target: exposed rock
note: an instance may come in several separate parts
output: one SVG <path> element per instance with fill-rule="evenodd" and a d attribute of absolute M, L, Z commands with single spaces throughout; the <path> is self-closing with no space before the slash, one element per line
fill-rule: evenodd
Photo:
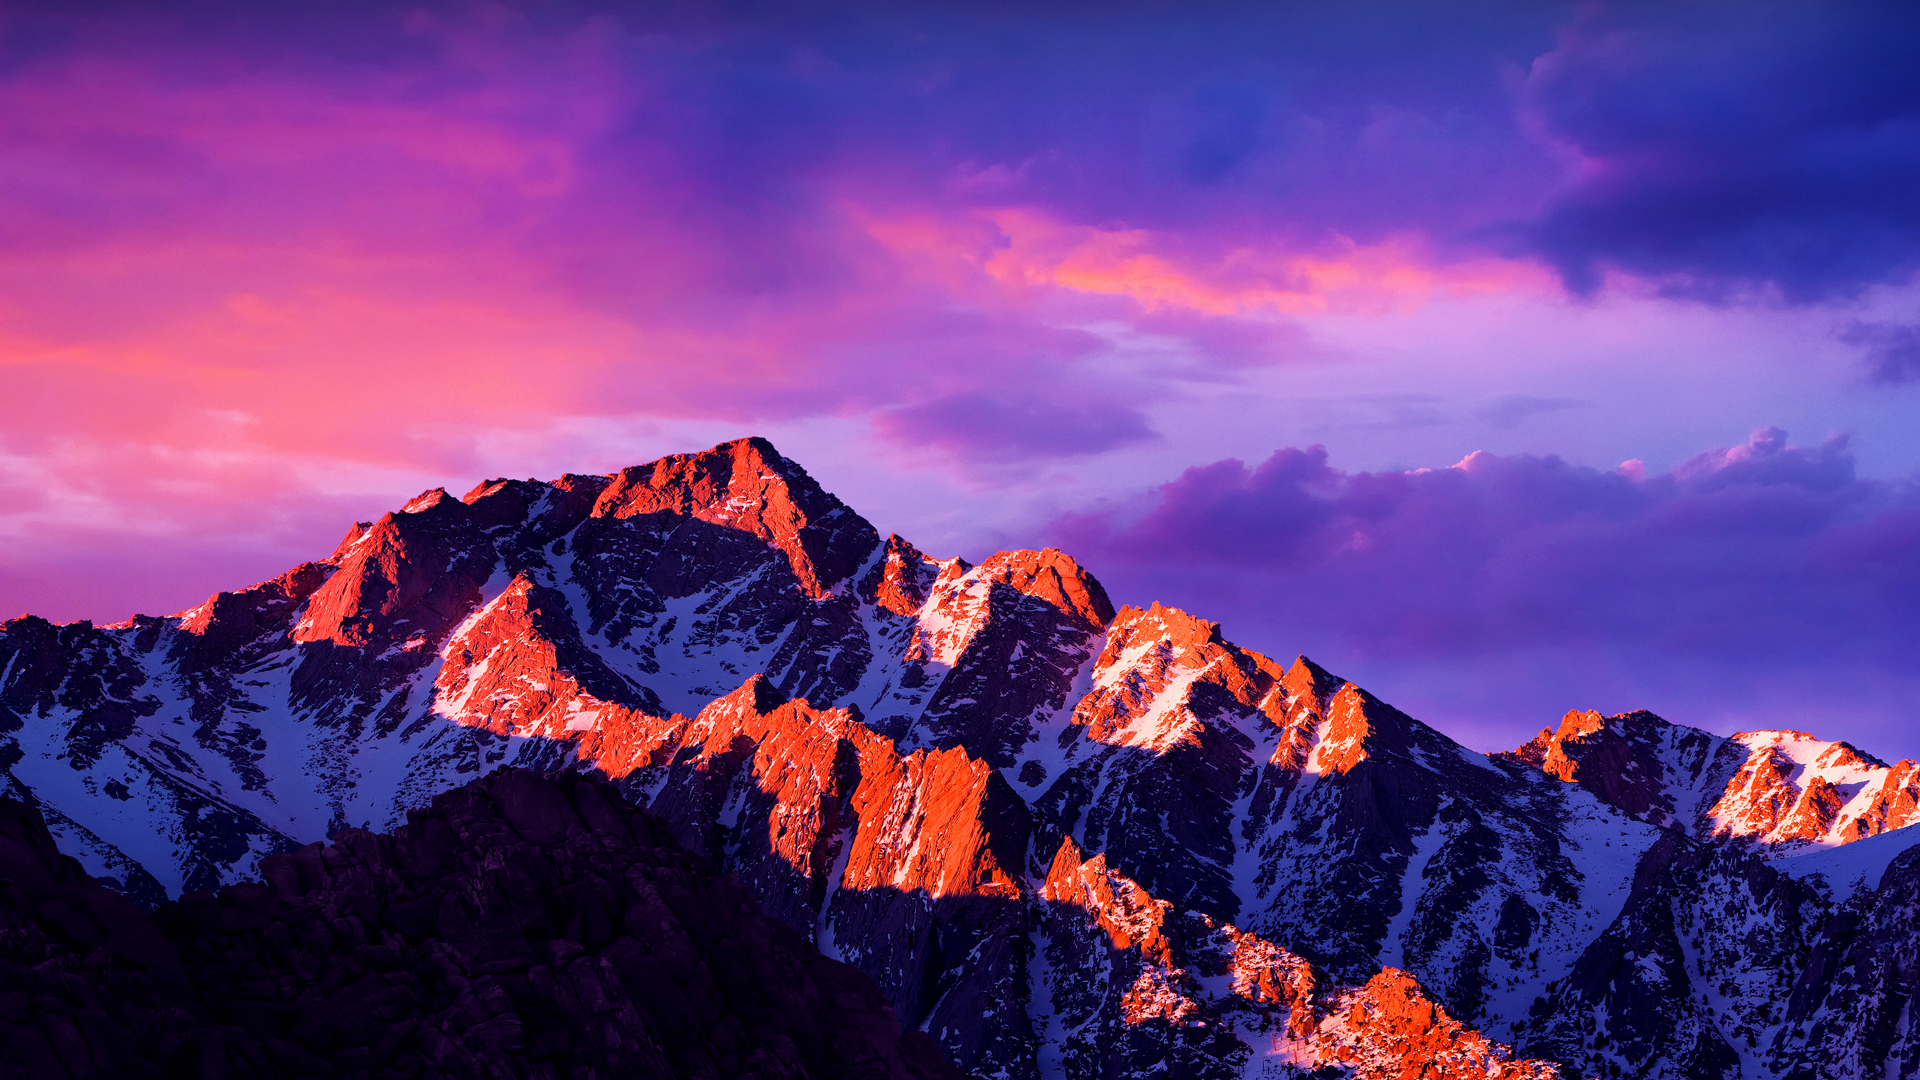
<path fill-rule="evenodd" d="M 1582 787 L 1635 818 L 1701 836 L 1719 836 L 1751 840 L 1790 853 L 1810 846 L 1845 843 L 1920 822 L 1920 765 L 1906 759 L 1890 767 L 1844 742 L 1827 742 L 1801 732 L 1755 731 L 1724 738 L 1667 721 L 1645 710 L 1603 718 L 1598 712 L 1569 712 L 1558 729 L 1544 730 L 1526 745 L 1496 757 L 1533 767 Z"/>
<path fill-rule="evenodd" d="M 1051 1021 L 1065 1031 L 1058 1075 L 1077 1078 L 1133 1076 L 1145 1069 L 1192 1077 L 1288 1076 L 1417 1077 L 1433 1080 L 1547 1080 L 1561 1075 L 1553 1063 L 1520 1059 L 1447 1015 L 1407 973 L 1388 967 L 1359 987 L 1336 987 L 1303 958 L 1255 934 L 1192 912 L 1179 913 L 1109 867 L 1100 855 L 1084 860 L 1071 841 L 1064 841 L 1050 869 L 1042 895 L 1046 902 L 1043 982 Z"/>
<path fill-rule="evenodd" d="M 1769 1048 L 1771 1063 L 1786 1080 L 1830 1080 L 1873 1075 L 1920 1076 L 1920 1033 L 1911 1020 L 1920 994 L 1920 886 L 1920 849 L 1911 849 L 1891 862 L 1876 890 L 1856 893 L 1825 925 L 1785 1004 L 1785 1018 Z"/>
<path fill-rule="evenodd" d="M 958 749 L 906 753 L 860 724 L 849 710 L 820 710 L 787 698 L 758 676 L 702 711 L 694 721 L 664 729 L 651 766 L 631 773 L 628 782 L 689 846 L 723 860 L 778 915 L 881 983 L 907 1024 L 952 1034 L 944 1043 L 965 1068 L 1030 1059 L 1034 1049 L 1024 1010 L 1025 925 L 1020 919 L 1021 869 L 1027 847 L 1027 809 L 999 772 Z"/>
<path fill-rule="evenodd" d="M 1843 926 L 1820 891 L 1773 868 L 1750 849 L 1706 844 L 1671 833 L 1641 859 L 1627 903 L 1617 921 L 1585 952 L 1521 1046 L 1602 1076 L 1626 1069 L 1637 1074 L 1709 1078 L 1778 1075 L 1801 1043 L 1783 1028 L 1796 985 L 1821 968 L 1831 935 Z"/>

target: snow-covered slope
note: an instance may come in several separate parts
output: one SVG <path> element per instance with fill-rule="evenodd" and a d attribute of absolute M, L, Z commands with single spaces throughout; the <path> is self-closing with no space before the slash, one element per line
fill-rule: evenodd
<path fill-rule="evenodd" d="M 1908 850 L 1920 845 L 1920 828 L 1906 827 L 1842 846 L 1821 848 L 1779 859 L 1774 868 L 1798 879 L 1808 880 L 1817 879 L 1824 884 L 1835 901 L 1844 901 L 1861 892 L 1876 889 L 1893 861 Z"/>

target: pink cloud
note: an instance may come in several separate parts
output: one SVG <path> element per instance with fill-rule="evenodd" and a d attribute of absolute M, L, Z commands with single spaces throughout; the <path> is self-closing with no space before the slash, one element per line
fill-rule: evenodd
<path fill-rule="evenodd" d="M 1135 228 L 1108 228 L 1072 223 L 1031 207 L 968 212 L 943 221 L 927 215 L 869 221 L 874 237 L 901 254 L 941 267 L 943 279 L 960 285 L 963 267 L 974 267 L 1012 290 L 1056 288 L 1087 294 L 1126 298 L 1151 314 L 1174 308 L 1208 316 L 1264 315 L 1303 316 L 1335 312 L 1379 313 L 1414 308 L 1432 298 L 1520 292 L 1546 294 L 1556 287 L 1551 274 L 1527 263 L 1496 258 L 1442 261 L 1417 234 L 1406 233 L 1365 245 L 1341 238 L 1304 250 L 1279 238 L 1211 237 L 1197 245 L 1193 236 L 1172 236 Z"/>
<path fill-rule="evenodd" d="M 0 264 L 0 363 L 13 391 L 0 402 L 0 445 L 56 467 L 62 443 L 167 470 L 141 449 L 338 461 L 407 473 L 470 469 L 475 431 L 540 429 L 563 417 L 712 417 L 747 425 L 797 417 L 875 414 L 881 436 L 921 446 L 934 436 L 900 421 L 950 402 L 1003 403 L 993 415 L 1041 431 L 1058 423 L 1002 407 L 1010 385 L 1086 413 L 1069 439 L 1035 435 L 1031 445 L 1103 447 L 1140 439 L 1147 430 L 1128 394 L 1077 365 L 1108 347 L 1079 324 L 1112 315 L 1187 342 L 1295 340 L 1281 314 L 1344 304 L 1407 303 L 1436 289 L 1479 288 L 1485 267 L 1433 271 L 1411 246 L 1354 248 L 1339 258 L 1185 254 L 1163 234 L 1084 227 L 1035 209 L 963 210 L 944 204 L 942 188 L 889 187 L 880 155 L 862 148 L 816 168 L 802 163 L 778 191 L 712 185 L 702 104 L 675 92 L 681 49 L 592 24 L 559 36 L 425 23 L 410 30 L 433 63 L 340 73 L 323 65 L 262 66 L 236 46 L 199 46 L 178 54 L 129 34 L 13 69 L 0 79 L 0 137 L 18 149 L 0 183 L 12 209 Z"/>

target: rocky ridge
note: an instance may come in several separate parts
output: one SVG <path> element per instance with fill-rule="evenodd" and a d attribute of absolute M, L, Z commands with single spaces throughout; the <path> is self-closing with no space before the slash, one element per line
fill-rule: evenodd
<path fill-rule="evenodd" d="M 1724 737 L 1670 722 L 1644 711 L 1605 717 L 1594 711 L 1571 711 L 1557 729 L 1543 729 L 1532 741 L 1500 757 L 1530 765 L 1584 788 L 1636 818 L 1698 836 L 1749 840 L 1782 854 L 1863 839 L 1920 822 L 1920 763 L 1906 759 L 1890 766 L 1844 742 L 1826 741 L 1796 731 L 1752 731 Z"/>
<path fill-rule="evenodd" d="M 1339 994 L 1418 995 L 1435 1010 L 1420 1031 L 1461 1025 L 1448 1077 L 1535 1067 L 1479 1048 L 1493 1038 L 1581 1068 L 1671 1001 L 1604 974 L 1607 952 L 1656 922 L 1672 825 L 1720 845 L 1694 822 L 1732 745 L 1661 721 L 1580 719 L 1510 755 L 1480 756 L 1303 658 L 1282 664 L 1230 643 L 1216 625 L 1167 607 L 1113 609 L 1099 583 L 1062 552 L 1004 552 L 978 565 L 929 558 L 899 537 L 884 538 L 761 440 L 744 440 L 605 477 L 486 482 L 459 500 L 437 490 L 351 533 L 331 558 L 176 616 L 103 627 L 15 619 L 0 638 L 0 752 L 15 791 L 38 800 L 63 845 L 143 899 L 243 878 L 259 855 L 359 823 L 390 829 L 431 796 L 502 762 L 603 771 L 798 933 L 873 977 L 907 1025 L 931 1033 L 964 1069 L 1003 1077 L 1134 1075 L 1156 1063 L 1196 1076 L 1385 1067 L 1358 1049 L 1420 1008 L 1334 1009 Z M 1093 905 L 1065 902 L 1054 872 L 1067 851 L 1168 910 L 1180 963 L 1116 962 Z M 1808 946 L 1760 954 L 1731 901 L 1673 939 L 1705 956 L 1753 952 L 1755 986 L 1800 980 L 1844 903 L 1814 880 L 1803 908 Z M 1216 958 L 1244 939 L 1313 971 L 1312 1007 L 1285 1005 L 1286 1024 L 1317 1017 L 1283 1056 Z M 1827 762 L 1824 781 L 1853 801 L 1875 783 L 1882 817 L 1836 811 L 1824 842 L 1900 821 L 1902 781 L 1846 779 L 1865 764 Z M 1697 1076 L 1683 1046 L 1693 1030 L 1653 1025 L 1646 1075 Z M 1886 1057 L 1870 1034 L 1834 1020 L 1816 1003 L 1787 1040 L 1858 1039 L 1863 1060 Z M 1055 953 L 1126 974 L 1126 986 L 1095 1002 L 1048 957 Z M 1704 1002 L 1718 974 L 1682 958 L 1666 971 Z M 1724 1044 L 1744 1021 L 1716 1005 L 1697 1014 Z M 1744 791 L 1761 804 L 1772 781 L 1723 787 L 1706 809 Z M 1740 1061 L 1782 1076 L 1797 1049 Z M 1795 797 L 1768 829 L 1790 820 L 1812 782 L 1788 769 Z M 1208 973 L 1189 986 L 1143 972 Z M 1871 887 L 1844 901 L 1877 911 Z"/>
<path fill-rule="evenodd" d="M 1358 988 L 1335 986 L 1305 958 L 1256 935 L 1191 911 L 1182 913 L 1107 866 L 1103 855 L 1084 859 L 1071 839 L 1064 839 L 1039 894 L 1045 903 L 1035 961 L 1049 1009 L 1040 1019 L 1059 1035 L 1048 1043 L 1060 1074 L 1106 1076 L 1159 1072 L 1177 1076 L 1314 1075 L 1542 1080 L 1561 1075 L 1550 1063 L 1524 1060 L 1449 1017 L 1407 973 L 1386 967 Z"/>

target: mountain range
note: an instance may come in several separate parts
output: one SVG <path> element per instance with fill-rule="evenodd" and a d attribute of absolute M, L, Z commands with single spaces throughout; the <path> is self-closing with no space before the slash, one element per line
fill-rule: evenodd
<path fill-rule="evenodd" d="M 869 977 L 898 1021 L 971 1075 L 1013 1078 L 1164 1076 L 1825 1078 L 1920 1075 L 1920 920 L 1920 768 L 1794 731 L 1717 736 L 1645 713 L 1575 713 L 1510 753 L 1478 754 L 1302 656 L 1284 663 L 1232 644 L 1217 624 L 1169 607 L 1115 608 L 1094 576 L 1058 550 L 1002 552 L 978 564 L 935 558 L 875 529 L 762 439 L 746 439 L 606 475 L 486 481 L 459 499 L 438 488 L 349 533 L 331 556 L 177 614 L 101 626 L 19 617 L 0 627 L 0 759 L 7 788 L 84 871 L 64 888 L 103 882 L 174 927 L 183 904 L 225 903 L 298 854 L 372 850 L 510 776 L 590 777 L 699 865 L 723 874 L 802 948 Z"/>

